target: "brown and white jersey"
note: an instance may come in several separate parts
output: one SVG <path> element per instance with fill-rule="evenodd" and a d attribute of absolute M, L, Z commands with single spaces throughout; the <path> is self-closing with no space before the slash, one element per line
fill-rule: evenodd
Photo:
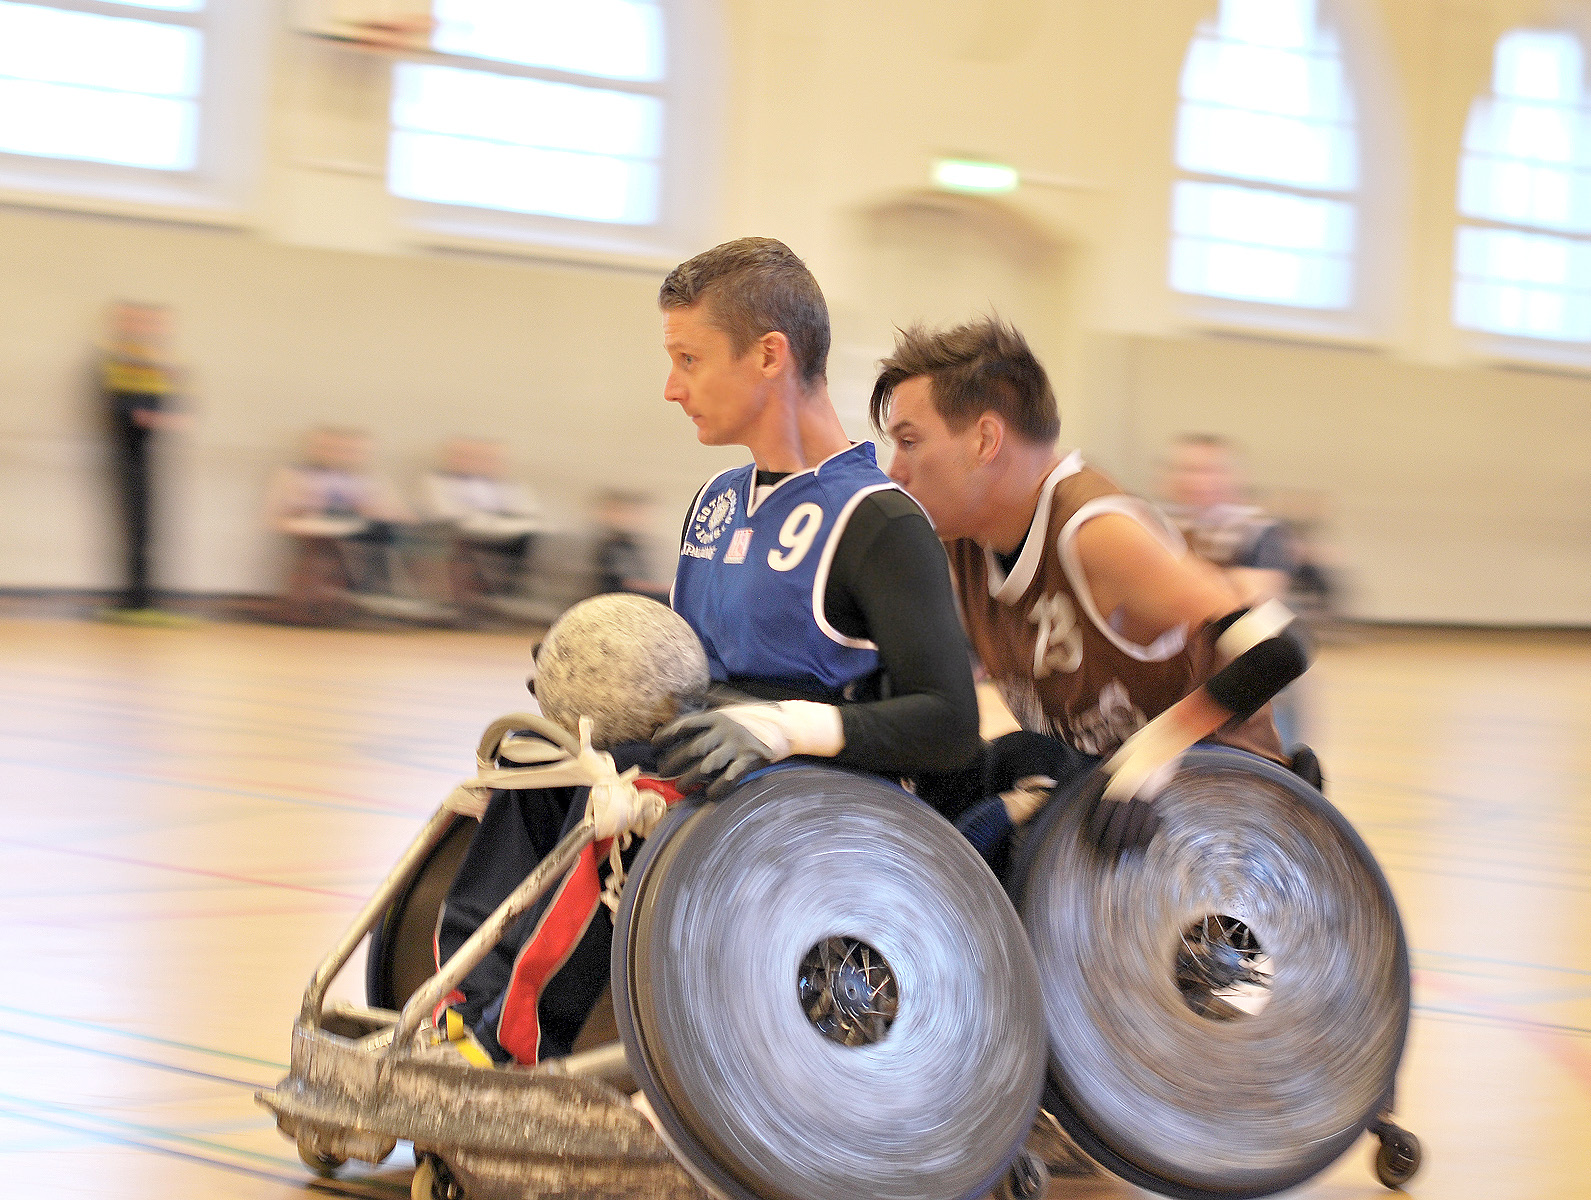
<path fill-rule="evenodd" d="M 1152 718 L 1201 685 L 1215 670 L 1213 646 L 1207 637 L 1177 627 L 1146 647 L 1130 641 L 1096 610 L 1076 550 L 1076 532 L 1087 520 L 1110 512 L 1138 521 L 1178 557 L 1188 552 L 1181 536 L 1151 504 L 1126 494 L 1073 451 L 1045 480 L 1028 534 L 1009 575 L 993 553 L 964 538 L 946 545 L 965 625 L 974 651 L 1022 727 L 1056 737 L 1089 754 L 1107 755 Z M 1267 707 L 1248 721 L 1221 731 L 1217 739 L 1281 761 L 1283 754 Z"/>

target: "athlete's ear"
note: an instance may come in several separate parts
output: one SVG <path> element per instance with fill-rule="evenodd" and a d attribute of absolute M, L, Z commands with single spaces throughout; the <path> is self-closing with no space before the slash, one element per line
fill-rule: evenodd
<path fill-rule="evenodd" d="M 991 411 L 986 411 L 975 421 L 976 437 L 974 448 L 979 465 L 986 465 L 994 459 L 1003 445 L 1005 429 L 1003 419 Z"/>
<path fill-rule="evenodd" d="M 759 338 L 753 349 L 758 353 L 758 365 L 761 372 L 765 377 L 772 378 L 781 373 L 786 365 L 792 361 L 792 357 L 788 337 L 780 331 L 770 331 Z"/>

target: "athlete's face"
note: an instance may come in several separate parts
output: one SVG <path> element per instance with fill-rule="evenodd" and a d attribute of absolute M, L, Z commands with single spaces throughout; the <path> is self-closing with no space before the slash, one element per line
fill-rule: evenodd
<path fill-rule="evenodd" d="M 699 441 L 706 445 L 745 444 L 745 433 L 755 421 L 767 397 L 767 380 L 761 368 L 761 354 L 757 342 L 737 357 L 728 335 L 712 323 L 703 303 L 686 308 L 666 309 L 663 314 L 664 347 L 672 362 L 663 393 L 666 400 L 678 404 L 695 425 Z"/>
<path fill-rule="evenodd" d="M 979 427 L 975 421 L 959 432 L 951 430 L 933 404 L 931 381 L 926 375 L 906 379 L 893 390 L 888 415 L 887 431 L 895 446 L 887 474 L 923 506 L 932 521 L 941 540 L 976 537 L 982 469 L 978 455 Z"/>

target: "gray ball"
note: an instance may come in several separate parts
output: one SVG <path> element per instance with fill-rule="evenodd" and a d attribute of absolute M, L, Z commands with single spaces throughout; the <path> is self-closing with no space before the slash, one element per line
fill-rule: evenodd
<path fill-rule="evenodd" d="M 647 741 L 657 729 L 687 708 L 701 707 L 710 678 L 705 654 L 698 637 L 684 619 L 660 602 L 636 595 L 616 593 L 594 596 L 569 608 L 551 628 L 537 653 L 535 691 L 544 715 L 576 735 L 581 715 L 593 719 L 592 744 L 602 750 L 625 741 Z"/>

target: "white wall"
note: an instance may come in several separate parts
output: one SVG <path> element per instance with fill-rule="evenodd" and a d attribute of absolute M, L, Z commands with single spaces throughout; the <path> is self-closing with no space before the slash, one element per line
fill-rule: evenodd
<path fill-rule="evenodd" d="M 1217 429 L 1245 441 L 1258 482 L 1330 491 L 1362 614 L 1387 619 L 1591 624 L 1591 379 L 1500 368 L 1447 321 L 1457 161 L 1469 100 L 1488 83 L 1493 40 L 1507 28 L 1566 14 L 1591 26 L 1591 4 L 1496 0 L 1320 0 L 1342 32 L 1358 95 L 1365 168 L 1362 277 L 1374 286 L 1338 349 L 1309 334 L 1232 338 L 1227 315 L 1192 306 L 1164 286 L 1178 77 L 1189 38 L 1216 0 L 814 0 L 806 5 L 728 0 L 722 6 L 722 83 L 701 75 L 718 115 L 691 124 L 705 243 L 750 232 L 781 236 L 815 267 L 835 314 L 834 394 L 858 433 L 874 358 L 888 347 L 892 324 L 999 310 L 1024 326 L 1057 375 L 1065 433 L 1132 486 L 1148 487 L 1164 438 L 1182 429 Z M 280 30 L 273 41 L 261 188 L 242 229 L 220 230 L 25 208 L 0 208 L 0 457 L 0 585 L 91 585 L 111 578 L 83 374 L 95 318 L 104 301 L 125 295 L 172 302 L 202 417 L 174 464 L 184 494 L 168 579 L 173 586 L 226 590 L 268 588 L 274 567 L 256 520 L 259 483 L 295 431 L 324 418 L 379 426 L 394 471 L 411 472 L 441 435 L 503 427 L 534 480 L 577 501 L 595 485 L 633 478 L 665 499 L 658 532 L 665 535 L 697 482 L 734 454 L 702 450 L 659 394 L 664 366 L 652 298 L 662 270 L 628 259 L 621 268 L 436 253 L 406 229 L 381 187 L 387 64 Z M 925 193 L 929 161 L 943 154 L 983 157 L 1079 182 L 1079 188 L 1024 188 L 998 203 L 951 200 Z"/>

